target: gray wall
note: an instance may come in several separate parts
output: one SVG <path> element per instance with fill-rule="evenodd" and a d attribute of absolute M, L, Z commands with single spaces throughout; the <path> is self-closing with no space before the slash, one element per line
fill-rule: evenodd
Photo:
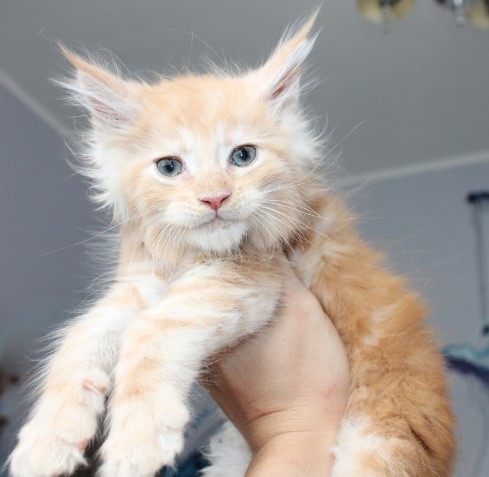
<path fill-rule="evenodd" d="M 37 340 L 67 317 L 85 297 L 84 289 L 91 275 L 84 246 L 77 246 L 47 255 L 43 254 L 90 237 L 86 231 L 96 224 L 95 216 L 85 198 L 86 188 L 68 166 L 66 160 L 70 155 L 62 141 L 6 91 L 0 88 L 0 219 L 0 364 L 12 371 L 22 373 L 32 366 L 27 357 L 33 357 L 42 344 Z M 409 276 L 414 287 L 421 291 L 431 308 L 430 322 L 438 329 L 441 344 L 466 342 L 480 344 L 473 231 L 470 212 L 464 201 L 466 191 L 489 186 L 489 162 L 370 183 L 358 188 L 351 198 L 365 236 L 372 244 L 387 252 L 393 268 Z M 473 468 L 488 420 L 483 413 L 489 406 L 489 394 L 469 379 L 452 376 L 455 408 L 460 420 L 459 432 L 462 448 L 458 476 L 489 476 L 489 459 L 478 473 L 473 473 Z M 4 406 L 16 416 L 0 446 L 0 463 L 4 457 L 15 427 L 23 414 L 21 403 L 22 390 L 7 393 Z"/>
<path fill-rule="evenodd" d="M 31 339 L 39 333 L 60 320 L 66 310 L 76 303 L 83 282 L 84 252 L 82 247 L 74 247 L 64 251 L 43 255 L 56 249 L 76 242 L 88 236 L 83 230 L 90 222 L 90 206 L 85 199 L 86 188 L 67 163 L 69 153 L 63 141 L 6 91 L 0 88 L 0 147 L 2 170 L 0 177 L 0 221 L 1 225 L 0 270 L 1 314 L 2 338 L 5 330 L 14 341 L 4 343 L 5 359 L 13 355 L 16 363 L 24 355 L 18 352 L 17 340 Z"/>
<path fill-rule="evenodd" d="M 82 298 L 89 275 L 83 247 L 75 247 L 56 253 L 42 256 L 47 252 L 76 242 L 88 236 L 84 231 L 93 221 L 89 204 L 85 198 L 85 187 L 67 164 L 68 152 L 63 141 L 7 91 L 0 86 L 0 352 L 0 366 L 11 372 L 23 373 L 32 367 L 35 351 L 44 346 L 38 339 L 54 328 L 55 323 L 62 321 Z M 11 410 L 18 419 L 22 411 L 19 403 L 22 392 L 15 396 L 12 392 L 7 395 L 0 413 Z M 9 439 L 8 434 L 0 444 L 0 463 L 3 462 L 2 454 Z"/>

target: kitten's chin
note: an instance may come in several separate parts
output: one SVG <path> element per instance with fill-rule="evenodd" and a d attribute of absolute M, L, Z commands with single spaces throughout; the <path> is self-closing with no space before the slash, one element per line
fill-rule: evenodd
<path fill-rule="evenodd" d="M 236 221 L 223 221 L 218 223 L 212 223 L 187 232 L 185 237 L 188 244 L 205 252 L 220 253 L 224 253 L 229 252 L 239 247 L 243 240 L 247 232 L 247 227 L 245 223 Z"/>

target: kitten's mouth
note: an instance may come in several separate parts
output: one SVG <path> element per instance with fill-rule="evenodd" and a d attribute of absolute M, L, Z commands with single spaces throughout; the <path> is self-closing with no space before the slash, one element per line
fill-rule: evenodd
<path fill-rule="evenodd" d="M 201 221 L 194 223 L 193 229 L 188 231 L 186 239 L 190 244 L 202 250 L 226 253 L 234 249 L 239 246 L 247 232 L 246 224 L 240 219 L 235 217 L 225 218 L 216 214 L 209 218 L 210 213 L 207 217 L 202 217 Z"/>
<path fill-rule="evenodd" d="M 231 225 L 231 221 L 222 218 L 216 214 L 216 216 L 210 220 L 199 226 L 199 228 L 204 229 L 212 230 L 219 229 L 225 229 L 230 227 Z"/>

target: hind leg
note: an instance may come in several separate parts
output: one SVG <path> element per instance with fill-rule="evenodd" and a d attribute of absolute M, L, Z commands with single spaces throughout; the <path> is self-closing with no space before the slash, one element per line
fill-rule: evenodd
<path fill-rule="evenodd" d="M 232 424 L 231 422 L 227 421 L 216 435 L 212 437 L 207 450 L 204 455 L 212 464 L 201 472 L 202 477 L 244 477 L 252 457 L 251 451 L 246 441 L 236 428 Z"/>
<path fill-rule="evenodd" d="M 408 438 L 394 437 L 377 434 L 371 430 L 371 422 L 366 418 L 345 418 L 338 436 L 337 444 L 334 450 L 335 462 L 331 476 L 334 477 L 431 477 L 439 474 L 431 466 L 419 445 Z"/>

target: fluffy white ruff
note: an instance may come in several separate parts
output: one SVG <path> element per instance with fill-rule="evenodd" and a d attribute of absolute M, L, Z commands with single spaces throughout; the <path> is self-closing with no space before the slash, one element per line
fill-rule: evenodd
<path fill-rule="evenodd" d="M 333 451 L 335 458 L 335 462 L 331 476 L 336 477 L 382 477 L 386 475 L 384 470 L 381 474 L 371 469 L 366 469 L 362 463 L 368 462 L 369 456 L 376 456 L 381 458 L 384 462 L 386 468 L 394 470 L 396 477 L 408 477 L 404 472 L 400 473 L 396 472 L 395 470 L 398 463 L 391 460 L 396 458 L 391 448 L 392 440 L 373 433 L 369 429 L 369 418 L 359 418 L 357 419 L 344 419 L 338 436 L 337 443 Z"/>
<path fill-rule="evenodd" d="M 228 421 L 223 424 L 221 429 L 216 435 L 211 438 L 208 448 L 205 453 L 206 458 L 211 462 L 211 465 L 203 470 L 201 474 L 202 477 L 244 477 L 247 469 L 251 461 L 252 455 L 251 451 L 246 441 L 236 428 Z"/>
<path fill-rule="evenodd" d="M 247 227 L 243 222 L 225 221 L 216 222 L 212 222 L 190 231 L 186 232 L 186 241 L 192 246 L 205 252 L 219 252 L 217 253 L 229 252 L 238 247 L 242 241 L 247 231 Z"/>

